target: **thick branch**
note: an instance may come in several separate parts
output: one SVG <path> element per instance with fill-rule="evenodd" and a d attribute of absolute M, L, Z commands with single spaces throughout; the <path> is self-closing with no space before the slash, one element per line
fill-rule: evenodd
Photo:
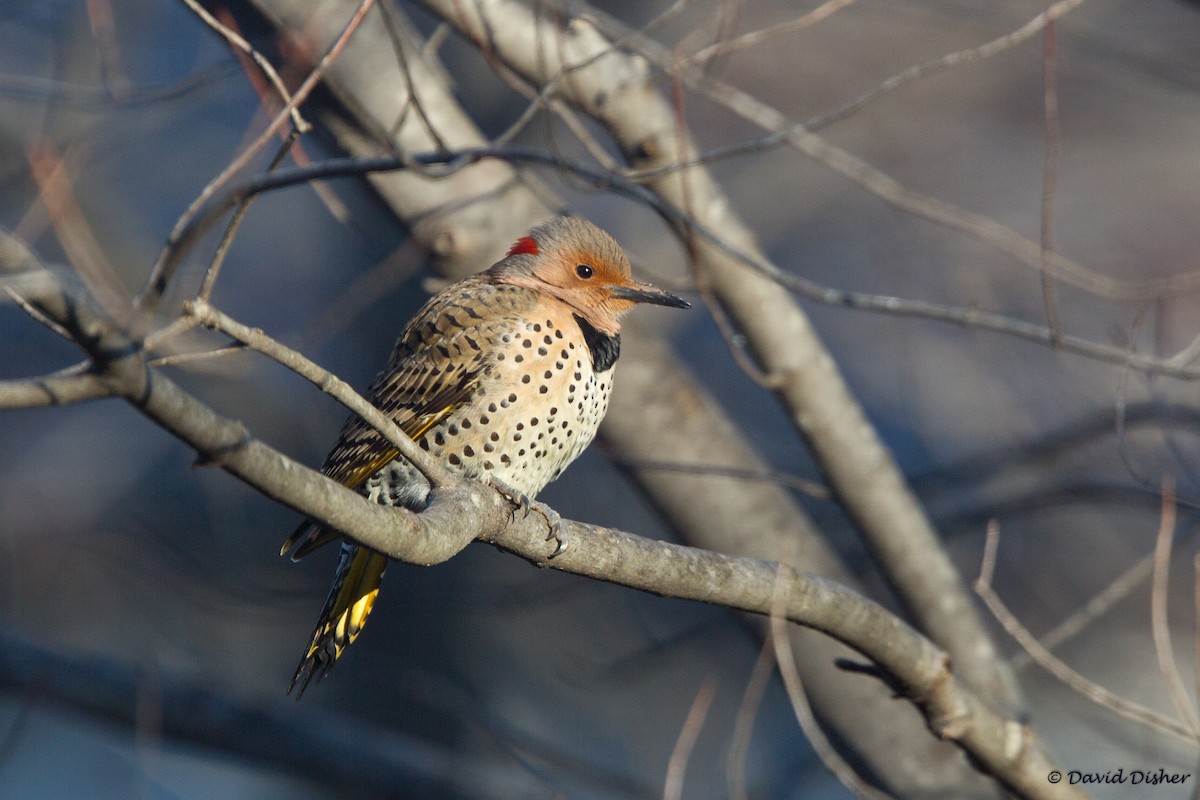
<path fill-rule="evenodd" d="M 442 68 L 399 18 L 393 38 L 383 34 L 379 15 L 365 20 L 355 43 L 326 75 L 326 84 L 340 103 L 309 109 L 330 128 L 346 151 L 363 157 L 394 151 L 407 163 L 418 162 L 419 154 L 486 142 L 459 102 Z M 792 631 L 795 655 L 817 711 L 848 752 L 852 751 L 889 790 L 903 797 L 951 793 L 961 797 L 991 796 L 993 790 L 954 750 L 924 734 L 915 715 L 890 713 L 894 701 L 886 685 L 864 682 L 829 666 L 848 654 L 845 647 L 816 632 L 797 628 Z M 524 170 L 486 161 L 462 166 L 447 178 L 429 179 L 420 172 L 377 174 L 370 179 L 386 203 L 432 255 L 440 272 L 453 278 L 481 269 L 503 252 L 513 236 L 539 222 L 560 202 Z M 640 329 L 636 313 L 630 321 L 615 394 L 601 435 L 608 450 L 619 459 L 638 460 L 664 452 L 763 471 L 762 458 L 745 444 L 745 435 L 667 347 L 654 345 L 651 332 Z M 795 566 L 841 580 L 853 578 L 790 494 L 762 483 L 749 489 L 743 481 L 641 472 L 632 476 L 686 543 L 737 555 L 773 559 L 786 549 Z M 307 0 L 253 0 L 254 5 L 293 36 L 311 37 L 318 52 L 337 31 Z M 611 178 L 661 213 L 680 212 L 646 190 L 606 171 L 597 186 L 611 187 Z"/>
<path fill-rule="evenodd" d="M 216 465 L 277 500 L 343 532 L 367 546 L 409 563 L 427 564 L 446 559 L 477 537 L 538 564 L 658 594 L 712 603 L 764 615 L 772 612 L 777 591 L 786 599 L 782 610 L 787 619 L 830 635 L 872 660 L 923 713 L 933 733 L 957 743 L 987 772 L 1025 798 L 1081 797 L 1072 787 L 1049 784 L 1044 777 L 1053 766 L 1029 729 L 992 711 L 950 673 L 948 658 L 937 647 L 877 604 L 833 582 L 754 559 L 736 558 L 574 522 L 563 522 L 574 546 L 550 563 L 545 521 L 539 514 L 514 515 L 496 491 L 461 479 L 433 492 L 429 509 L 419 515 L 378 506 L 251 438 L 240 424 L 225 418 L 146 366 L 139 346 L 97 309 L 82 286 L 45 269 L 26 270 L 8 278 L 35 307 L 65 328 L 93 360 L 96 371 L 111 390 L 198 452 L 202 460 Z"/>
<path fill-rule="evenodd" d="M 46 375 L 36 378 L 0 381 L 0 409 L 30 408 L 54 405 L 65 405 L 110 396 L 110 392 L 99 377 L 89 372 L 82 372 L 72 369 Z"/>

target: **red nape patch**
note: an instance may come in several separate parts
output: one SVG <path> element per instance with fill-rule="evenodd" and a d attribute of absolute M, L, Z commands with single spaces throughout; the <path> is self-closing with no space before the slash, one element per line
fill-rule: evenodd
<path fill-rule="evenodd" d="M 537 243 L 532 237 L 526 236 L 517 240 L 507 252 L 507 256 L 511 256 L 523 254 L 535 255 L 539 254 L 539 248 Z"/>

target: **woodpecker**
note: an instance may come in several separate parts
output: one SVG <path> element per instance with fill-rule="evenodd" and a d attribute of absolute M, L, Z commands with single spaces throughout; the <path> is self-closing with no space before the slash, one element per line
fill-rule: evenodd
<path fill-rule="evenodd" d="M 451 285 L 429 300 L 405 327 L 387 363 L 368 393 L 368 399 L 436 460 L 467 478 L 489 482 L 522 503 L 531 500 L 590 444 L 607 409 L 620 343 L 620 318 L 639 302 L 686 309 L 690 305 L 679 297 L 633 279 L 628 258 L 612 237 L 582 217 L 559 217 L 530 230 L 490 269 Z M 313 679 L 323 678 L 362 629 L 374 604 L 388 560 L 385 555 L 343 539 L 335 580 L 289 689 L 301 695 Z M 355 415 L 347 421 L 321 472 L 377 503 L 422 511 L 431 488 L 423 476 L 371 427 Z M 337 532 L 306 520 L 282 547 L 296 560 L 340 536 Z"/>

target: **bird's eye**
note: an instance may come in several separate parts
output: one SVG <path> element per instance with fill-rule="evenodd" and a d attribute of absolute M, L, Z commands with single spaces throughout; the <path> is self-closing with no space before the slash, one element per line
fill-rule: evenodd
<path fill-rule="evenodd" d="M 590 279 L 594 274 L 594 270 L 591 266 L 584 264 L 578 264 L 575 268 L 576 273 L 580 279 Z"/>

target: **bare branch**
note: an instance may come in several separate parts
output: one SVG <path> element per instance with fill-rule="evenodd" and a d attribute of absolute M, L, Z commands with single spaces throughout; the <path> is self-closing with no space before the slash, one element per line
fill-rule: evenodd
<path fill-rule="evenodd" d="M 282 101 L 286 104 L 290 101 L 291 97 L 278 73 L 266 58 L 236 31 L 213 16 L 196 0 L 184 0 L 185 5 L 210 28 L 227 41 L 230 46 L 253 61 L 270 83 Z M 301 134 L 306 133 L 311 129 L 311 125 L 304 119 L 297 107 L 293 106 L 290 111 L 293 129 Z"/>
<path fill-rule="evenodd" d="M 725 55 L 736 50 L 754 46 L 772 37 L 809 28 L 825 20 L 843 8 L 852 4 L 856 0 L 827 0 L 819 6 L 795 18 L 762 29 L 749 32 L 730 39 L 721 40 L 701 49 L 685 59 L 685 63 L 701 64 L 716 57 Z"/>
<path fill-rule="evenodd" d="M 805 121 L 801 126 L 807 129 L 815 130 L 846 117 L 886 94 L 912 81 L 931 76 L 948 69 L 985 60 L 1020 44 L 1041 32 L 1045 27 L 1081 5 L 1085 0 L 1058 0 L 1043 12 L 1034 17 L 1022 27 L 973 48 L 952 52 L 933 60 L 916 65 L 886 79 L 877 86 L 830 111 Z"/>
<path fill-rule="evenodd" d="M 1062 338 L 1052 276 L 1047 263 L 1049 254 L 1054 251 L 1054 198 L 1056 186 L 1060 129 L 1058 106 L 1057 71 L 1057 40 L 1055 24 L 1052 19 L 1046 22 L 1043 64 L 1044 132 L 1045 149 L 1041 209 L 1041 246 L 1043 254 L 1042 280 L 1043 300 L 1047 322 L 1056 345 Z"/>
<path fill-rule="evenodd" d="M 796 719 L 823 764 L 839 782 L 861 800 L 886 800 L 892 796 L 881 791 L 863 780 L 831 744 L 814 715 L 795 664 L 787 635 L 786 622 L 782 615 L 782 596 L 776 591 L 769 620 L 769 640 Z"/>
<path fill-rule="evenodd" d="M 67 405 L 111 396 L 112 392 L 107 388 L 97 375 L 82 370 L 77 367 L 36 378 L 0 381 L 0 409 L 32 408 L 55 405 Z"/>
<path fill-rule="evenodd" d="M 1084 697 L 1122 717 L 1191 742 L 1199 742 L 1200 738 L 1194 730 L 1141 705 L 1121 697 L 1081 675 L 1048 651 L 1021 623 L 1006 606 L 990 585 L 990 575 L 982 573 L 975 585 L 975 590 L 1007 632 L 1016 640 L 1032 659 L 1053 676 Z M 998 540 L 999 528 L 997 524 L 989 530 L 989 539 Z"/>
<path fill-rule="evenodd" d="M 1177 712 L 1182 720 L 1190 727 L 1193 737 L 1200 742 L 1200 725 L 1175 661 L 1171 640 L 1167 610 L 1171 553 L 1176 519 L 1176 509 L 1174 493 L 1174 480 L 1167 474 L 1162 478 L 1160 523 L 1156 540 L 1152 586 L 1152 628 L 1155 651 L 1160 669 Z"/>
<path fill-rule="evenodd" d="M 262 133 L 233 160 L 223 171 L 206 186 L 176 223 L 173 233 L 187 226 L 205 203 L 215 194 L 263 148 L 289 118 L 293 110 L 301 104 L 317 86 L 328 67 L 340 54 L 367 12 L 374 5 L 374 0 L 362 0 L 338 38 L 316 65 L 304 81 Z M 141 310 L 152 310 L 165 291 L 173 275 L 166 258 L 170 250 L 169 244 L 153 267 L 145 285 L 136 300 L 137 307 Z"/>
<path fill-rule="evenodd" d="M 809 279 L 785 273 L 765 259 L 735 245 L 730 240 L 630 180 L 531 148 L 510 145 L 491 147 L 467 148 L 449 153 L 421 154 L 406 157 L 340 158 L 258 176 L 215 196 L 209 205 L 199 211 L 195 219 L 170 239 L 165 262 L 173 269 L 199 238 L 223 214 L 251 195 L 324 178 L 406 170 L 416 165 L 446 164 L 440 175 L 449 180 L 470 167 L 491 160 L 546 165 L 587 179 L 592 185 L 606 188 L 648 205 L 675 226 L 688 226 L 728 257 L 810 300 L 837 307 L 932 320 L 989 331 L 1045 345 L 1055 345 L 1054 334 L 1048 327 L 973 307 L 949 306 L 925 301 L 847 291 L 823 285 Z M 1061 351 L 1141 372 L 1186 380 L 1200 379 L 1200 367 L 1194 365 L 1196 351 L 1200 351 L 1200 338 L 1176 355 L 1161 358 L 1063 333 L 1056 344 Z"/>
<path fill-rule="evenodd" d="M 266 355 L 312 383 L 318 388 L 336 399 L 375 428 L 401 455 L 415 466 L 435 489 L 451 485 L 456 480 L 453 476 L 401 430 L 393 420 L 363 398 L 342 380 L 321 368 L 301 354 L 273 340 L 261 331 L 241 324 L 201 300 L 185 303 L 184 312 L 196 318 L 203 326 L 222 332 L 246 346 Z"/>
<path fill-rule="evenodd" d="M 726 767 L 728 796 L 734 800 L 749 800 L 745 778 L 746 759 L 757 714 L 775 665 L 773 641 L 769 637 L 764 639 L 745 689 L 736 717 Z"/>
<path fill-rule="evenodd" d="M 0 243 L 0 271 L 18 270 L 19 289 L 30 302 L 67 329 L 86 351 L 105 385 L 156 423 L 196 450 L 203 463 L 216 465 L 263 493 L 391 557 L 417 564 L 433 564 L 451 557 L 475 538 L 486 541 L 535 563 L 653 593 L 717 604 L 762 615 L 770 614 L 778 591 L 785 617 L 834 637 L 878 664 L 924 714 L 932 731 L 967 751 L 984 770 L 1022 796 L 1033 798 L 1080 797 L 1073 787 L 1047 784 L 1045 774 L 1053 766 L 1030 730 L 995 713 L 950 673 L 947 655 L 882 607 L 833 582 L 753 559 L 731 557 L 574 522 L 562 522 L 574 545 L 550 562 L 545 541 L 547 527 L 539 514 L 516 516 L 495 490 L 457 477 L 432 493 L 430 507 L 420 515 L 376 505 L 252 438 L 241 425 L 219 415 L 159 373 L 150 374 L 139 347 L 97 309 L 84 289 L 45 269 L 30 269 L 27 259 L 5 260 L 13 252 Z"/>
<path fill-rule="evenodd" d="M 697 691 L 691 707 L 683 724 L 668 762 L 667 773 L 664 783 L 663 800 L 682 800 L 684 781 L 687 765 L 716 693 L 716 681 L 710 676 L 701 685 Z"/>

